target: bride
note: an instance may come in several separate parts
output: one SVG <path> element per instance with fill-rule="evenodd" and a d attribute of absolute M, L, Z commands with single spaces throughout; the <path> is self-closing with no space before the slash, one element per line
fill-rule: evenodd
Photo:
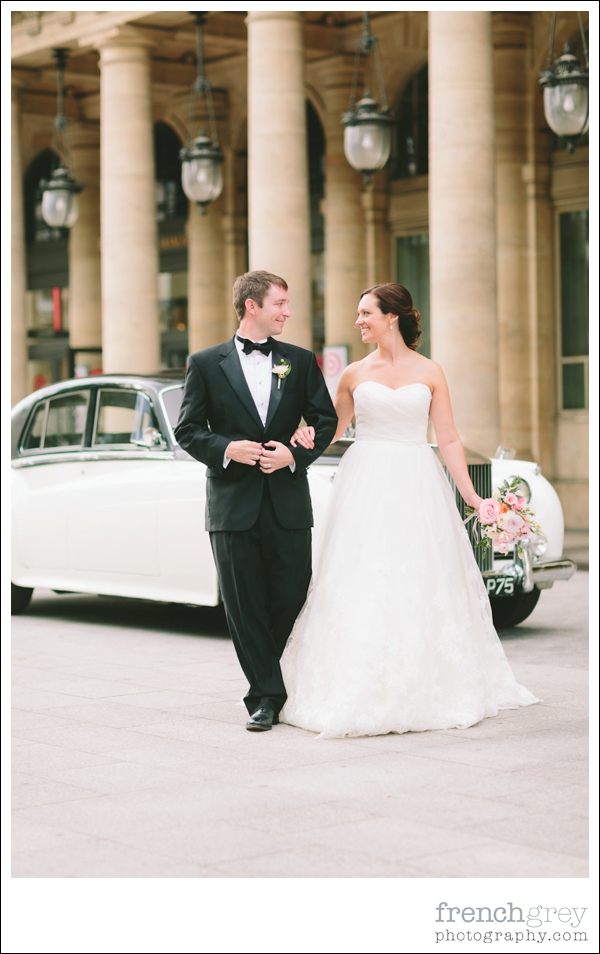
<path fill-rule="evenodd" d="M 449 483 L 426 437 L 429 415 L 446 465 L 466 504 L 478 508 L 481 501 L 470 480 L 463 448 L 454 425 L 447 383 L 440 365 L 417 353 L 420 317 L 407 290 L 400 284 L 386 283 L 366 289 L 359 304 L 357 324 L 363 343 L 376 343 L 376 350 L 344 370 L 334 401 L 339 423 L 334 440 L 341 438 L 354 415 L 357 437 L 339 464 L 326 515 L 309 595 L 280 660 L 288 696 L 279 721 L 320 733 L 323 738 L 374 735 L 470 726 L 503 710 L 539 701 L 516 682 L 493 626 L 488 597 Z M 291 441 L 312 447 L 312 428 L 299 428 Z"/>

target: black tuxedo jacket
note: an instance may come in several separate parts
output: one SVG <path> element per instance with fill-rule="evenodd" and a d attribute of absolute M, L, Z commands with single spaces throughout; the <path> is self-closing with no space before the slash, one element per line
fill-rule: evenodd
<path fill-rule="evenodd" d="M 290 372 L 277 388 L 278 378 L 273 373 L 266 426 L 262 423 L 245 378 L 235 344 L 233 338 L 225 343 L 193 354 L 189 357 L 183 399 L 175 434 L 180 446 L 207 468 L 206 529 L 210 531 L 248 530 L 258 518 L 265 481 L 268 486 L 276 516 L 285 529 L 309 528 L 313 525 L 312 512 L 306 468 L 322 454 L 333 438 L 337 425 L 337 417 L 314 354 L 306 349 L 273 340 L 273 365 L 279 364 L 282 358 L 292 366 Z M 287 444 L 297 465 L 294 474 L 287 466 L 267 475 L 262 472 L 258 464 L 252 466 L 232 461 L 223 468 L 224 455 L 229 442 L 239 440 L 251 440 L 265 444 L 272 440 Z M 302 419 L 315 428 L 315 445 L 313 450 L 290 446 L 288 442 Z"/>

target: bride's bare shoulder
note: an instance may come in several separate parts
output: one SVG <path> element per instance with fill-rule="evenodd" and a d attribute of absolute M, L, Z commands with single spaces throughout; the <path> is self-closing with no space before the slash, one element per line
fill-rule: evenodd
<path fill-rule="evenodd" d="M 340 383 L 352 390 L 355 385 L 364 377 L 365 371 L 368 367 L 368 360 L 370 356 L 368 356 L 360 360 L 349 364 L 344 370 L 341 376 Z"/>
<path fill-rule="evenodd" d="M 417 352 L 414 352 L 414 359 L 423 371 L 433 377 L 443 377 L 443 371 L 440 365 L 433 360 Z"/>

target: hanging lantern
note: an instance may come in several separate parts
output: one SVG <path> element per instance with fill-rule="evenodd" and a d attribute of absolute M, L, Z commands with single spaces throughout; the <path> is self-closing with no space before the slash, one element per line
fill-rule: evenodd
<path fill-rule="evenodd" d="M 204 77 L 203 27 L 206 17 L 205 13 L 196 12 L 194 15 L 196 23 L 197 47 L 197 77 L 192 87 L 187 145 L 179 152 L 182 163 L 182 187 L 189 200 L 199 204 L 202 216 L 206 214 L 207 205 L 219 197 L 223 188 L 222 164 L 224 159 L 218 140 L 211 88 L 208 80 Z M 206 133 L 203 127 L 195 138 L 193 130 L 196 108 L 202 98 L 206 98 L 210 125 L 210 138 Z"/>
<path fill-rule="evenodd" d="M 387 164 L 391 149 L 391 115 L 387 106 L 377 38 L 370 33 L 370 19 L 368 13 L 363 13 L 364 25 L 363 33 L 358 42 L 355 56 L 354 73 L 349 108 L 342 118 L 344 128 L 344 150 L 347 160 L 352 167 L 363 174 L 365 183 L 369 185 L 372 175 Z M 381 105 L 372 97 L 369 89 L 365 89 L 361 100 L 356 104 L 356 89 L 361 55 L 369 56 L 373 49 L 377 72 Z"/>
<path fill-rule="evenodd" d="M 215 200 L 221 194 L 223 186 L 222 166 L 223 155 L 219 147 L 212 142 L 202 130 L 200 135 L 195 139 L 181 152 L 182 164 L 182 186 L 187 197 L 201 206 L 202 214 L 205 214 L 207 204 Z"/>
<path fill-rule="evenodd" d="M 571 52 L 569 45 L 565 44 L 562 55 L 557 58 L 552 69 L 556 13 L 553 13 L 550 47 L 546 69 L 540 76 L 540 84 L 543 91 L 544 112 L 547 123 L 556 135 L 566 140 L 567 149 L 571 154 L 575 148 L 576 140 L 589 129 L 589 67 L 586 42 L 580 13 L 578 13 L 586 67 L 581 67 L 579 61 Z"/>
<path fill-rule="evenodd" d="M 42 189 L 42 203 L 41 207 L 42 215 L 46 223 L 53 228 L 69 228 L 76 222 L 79 212 L 77 195 L 83 187 L 73 179 L 66 168 L 59 167 L 54 171 L 50 180 L 44 181 L 40 184 Z"/>
<path fill-rule="evenodd" d="M 46 223 L 53 228 L 69 228 L 76 222 L 79 212 L 77 195 L 84 187 L 74 179 L 71 169 L 71 161 L 68 137 L 68 124 L 64 111 L 64 70 L 67 59 L 67 50 L 59 48 L 53 51 L 57 66 L 57 114 L 54 125 L 55 129 L 53 145 L 56 153 L 61 157 L 61 165 L 53 171 L 50 179 L 39 182 L 42 193 L 41 213 Z"/>

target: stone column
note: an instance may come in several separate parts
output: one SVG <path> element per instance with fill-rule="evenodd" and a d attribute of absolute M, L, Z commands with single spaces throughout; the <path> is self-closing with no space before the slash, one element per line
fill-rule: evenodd
<path fill-rule="evenodd" d="M 372 183 L 362 193 L 366 239 L 366 286 L 393 280 L 390 274 L 389 235 L 387 223 L 388 197 L 386 189 L 378 188 L 377 179 L 381 177 L 378 175 Z"/>
<path fill-rule="evenodd" d="M 11 88 L 11 406 L 26 396 L 29 391 L 27 379 L 27 335 L 25 313 L 26 273 L 26 263 L 23 194 L 23 177 L 21 147 L 20 104 L 19 99 L 21 86 L 18 79 L 14 79 Z"/>
<path fill-rule="evenodd" d="M 482 453 L 493 454 L 500 440 L 498 373 L 498 345 L 496 295 L 496 234 L 495 207 L 493 66 L 490 12 L 443 12 L 429 12 L 429 112 L 430 116 L 429 189 L 432 353 L 444 369 L 449 383 L 457 429 L 465 444 Z"/>
<path fill-rule="evenodd" d="M 362 205 L 362 176 L 349 165 L 344 153 L 341 115 L 348 108 L 351 84 L 353 57 L 345 57 L 329 64 L 323 76 L 322 90 L 327 110 L 325 117 L 326 149 L 326 174 L 324 207 L 325 227 L 325 321 L 326 343 L 330 345 L 348 345 L 350 349 L 350 360 L 359 360 L 371 350 L 360 341 L 360 336 L 354 326 L 360 294 L 367 285 L 365 214 Z"/>
<path fill-rule="evenodd" d="M 95 123 L 76 123 L 69 126 L 69 134 L 74 173 L 76 178 L 85 186 L 79 197 L 79 218 L 71 230 L 69 245 L 69 335 L 71 348 L 85 353 L 86 348 L 102 346 L 101 258 L 100 253 L 100 190 L 99 185 L 100 171 L 99 126 Z M 82 356 L 92 368 L 102 367 L 102 360 L 99 354 L 91 352 Z"/>
<path fill-rule="evenodd" d="M 228 335 L 225 289 L 225 260 L 223 228 L 222 224 L 223 200 L 223 196 L 208 206 L 206 215 L 202 216 L 199 207 L 191 202 L 188 223 L 188 328 L 190 354 L 224 341 Z"/>
<path fill-rule="evenodd" d="M 248 18 L 248 103 L 249 253 L 251 269 L 265 269 L 280 275 L 289 283 L 291 315 L 284 338 L 307 348 L 312 348 L 312 326 L 309 197 L 306 124 L 306 100 L 304 74 L 303 22 L 301 13 L 288 11 L 249 12 Z"/>
<path fill-rule="evenodd" d="M 103 366 L 105 371 L 146 373 L 158 370 L 160 359 L 157 276 L 158 271 L 153 130 L 149 49 L 152 43 L 140 31 L 126 25 L 107 32 L 95 42 L 100 51 L 101 87 L 101 231 Z"/>
<path fill-rule="evenodd" d="M 499 343 L 499 380 L 501 444 L 517 448 L 517 457 L 531 460 L 532 452 L 530 398 L 530 368 L 527 211 L 526 192 L 522 174 L 522 166 L 526 159 L 527 139 L 527 95 L 530 78 L 528 67 L 528 35 L 531 14 L 525 13 L 495 13 L 493 17 L 495 102 L 497 228 L 497 296 Z"/>

